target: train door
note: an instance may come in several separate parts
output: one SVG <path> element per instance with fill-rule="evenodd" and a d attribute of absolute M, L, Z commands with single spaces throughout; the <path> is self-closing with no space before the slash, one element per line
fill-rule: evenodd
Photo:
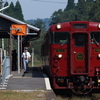
<path fill-rule="evenodd" d="M 99 58 L 100 52 L 100 32 L 91 32 L 90 36 L 91 34 L 91 55 L 90 59 L 91 57 L 90 62 L 91 66 L 91 70 L 94 70 L 90 72 L 90 75 L 94 76 L 95 70 L 96 72 L 100 71 L 100 56 Z"/>
<path fill-rule="evenodd" d="M 74 33 L 72 34 L 71 47 L 71 74 L 76 74 L 76 75 L 80 73 L 80 74 L 84 74 L 83 73 L 85 74 L 88 73 L 88 35 L 85 33 Z"/>

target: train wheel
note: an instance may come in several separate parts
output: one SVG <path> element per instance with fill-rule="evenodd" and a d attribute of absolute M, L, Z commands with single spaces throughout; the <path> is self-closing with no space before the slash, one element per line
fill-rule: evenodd
<path fill-rule="evenodd" d="M 72 91 L 74 94 L 81 95 L 87 95 L 91 94 L 92 89 L 81 89 L 83 88 L 79 89 L 75 88 L 77 89 L 72 89 Z"/>

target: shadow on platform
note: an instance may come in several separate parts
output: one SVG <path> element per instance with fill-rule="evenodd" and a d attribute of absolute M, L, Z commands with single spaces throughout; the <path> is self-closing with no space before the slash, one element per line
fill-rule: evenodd
<path fill-rule="evenodd" d="M 9 90 L 45 90 L 46 89 L 45 84 L 44 78 L 43 75 L 44 74 L 40 67 L 29 67 L 29 72 L 24 75 L 26 76 L 22 77 L 22 75 L 23 73 L 18 74 L 18 72 L 12 72 L 13 76 L 9 79 L 8 84 L 6 89 Z"/>

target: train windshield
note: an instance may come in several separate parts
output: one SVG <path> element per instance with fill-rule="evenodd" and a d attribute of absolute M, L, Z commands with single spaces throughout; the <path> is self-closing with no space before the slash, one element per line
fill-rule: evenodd
<path fill-rule="evenodd" d="M 96 44 L 100 43 L 100 32 L 92 32 L 91 35 L 91 39 L 92 43 Z"/>
<path fill-rule="evenodd" d="M 69 42 L 69 33 L 67 32 L 53 32 L 55 33 L 51 33 L 51 39 L 50 43 L 53 44 L 68 44 Z"/>
<path fill-rule="evenodd" d="M 74 32 L 73 37 L 75 44 L 76 47 L 84 47 L 86 43 L 86 37 L 87 39 L 86 34 L 82 33 L 75 33 Z"/>

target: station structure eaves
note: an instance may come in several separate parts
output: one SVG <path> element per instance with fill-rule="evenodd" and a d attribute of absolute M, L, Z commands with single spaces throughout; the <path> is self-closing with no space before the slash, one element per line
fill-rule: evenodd
<path fill-rule="evenodd" d="M 14 24 L 26 24 L 27 26 L 28 31 L 26 32 L 30 33 L 30 35 L 22 36 L 22 38 L 23 44 L 24 44 L 35 38 L 39 38 L 40 34 L 40 29 L 32 25 L 26 23 L 22 21 L 16 19 L 5 14 L 1 13 L 0 14 L 0 38 L 10 38 L 10 35 L 8 34 L 11 34 L 10 29 L 11 25 Z M 36 35 L 31 35 L 31 33 L 34 34 L 32 33 L 36 33 Z M 12 36 L 16 39 L 17 39 L 17 36 Z"/>

